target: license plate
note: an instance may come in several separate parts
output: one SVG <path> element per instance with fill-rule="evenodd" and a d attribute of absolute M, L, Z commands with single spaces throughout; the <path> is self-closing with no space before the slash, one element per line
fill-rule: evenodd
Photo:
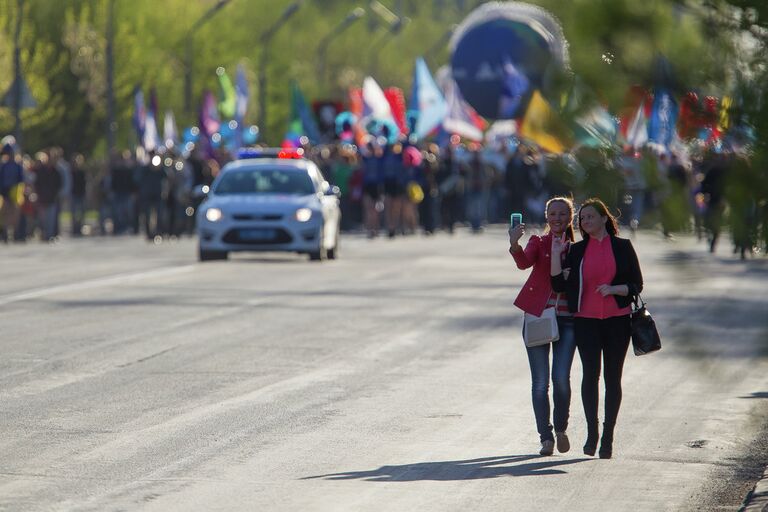
<path fill-rule="evenodd" d="M 263 241 L 275 239 L 276 233 L 274 229 L 263 229 L 247 229 L 239 231 L 239 238 L 245 241 Z"/>

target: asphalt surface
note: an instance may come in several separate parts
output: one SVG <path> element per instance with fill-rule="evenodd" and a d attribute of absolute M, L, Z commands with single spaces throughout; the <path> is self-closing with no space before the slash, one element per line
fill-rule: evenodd
<path fill-rule="evenodd" d="M 315 263 L 295 255 L 263 254 L 238 255 L 228 262 L 197 263 L 194 238 L 154 245 L 137 238 L 67 239 L 59 243 L 0 247 L 0 511 L 236 510 L 381 511 L 423 510 L 576 511 L 738 510 L 768 465 L 768 294 L 765 290 L 768 260 L 761 257 L 741 262 L 723 245 L 715 256 L 690 237 L 668 242 L 653 233 L 641 233 L 635 240 L 647 284 L 643 295 L 663 335 L 663 351 L 643 357 L 627 356 L 623 400 L 612 461 L 582 456 L 584 429 L 579 390 L 581 368 L 577 357 L 572 371 L 571 452 L 540 458 L 530 399 L 530 375 L 520 336 L 521 314 L 511 304 L 527 273 L 518 271 L 507 251 L 506 230 L 500 227 L 482 233 L 368 240 L 355 236 L 344 237 L 339 261 Z"/>

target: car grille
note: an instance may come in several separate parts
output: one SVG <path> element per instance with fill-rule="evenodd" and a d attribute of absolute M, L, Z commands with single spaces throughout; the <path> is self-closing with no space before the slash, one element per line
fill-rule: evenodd
<path fill-rule="evenodd" d="M 285 230 L 281 228 L 239 228 L 229 230 L 222 239 L 224 243 L 233 244 L 256 245 L 282 244 L 291 243 L 293 239 L 291 235 Z"/>
<path fill-rule="evenodd" d="M 283 218 L 283 214 L 260 214 L 256 213 L 254 214 L 233 214 L 233 219 L 239 221 L 251 221 L 255 220 L 262 221 L 278 221 Z"/>

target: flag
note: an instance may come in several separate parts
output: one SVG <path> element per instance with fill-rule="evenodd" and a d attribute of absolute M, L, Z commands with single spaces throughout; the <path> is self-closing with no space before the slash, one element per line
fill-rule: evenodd
<path fill-rule="evenodd" d="M 378 120 L 394 120 L 392 115 L 391 108 L 382 89 L 372 77 L 369 76 L 364 79 L 362 91 L 363 106 L 363 110 L 362 114 L 364 118 L 370 118 Z M 363 124 L 368 124 L 366 119 Z"/>
<path fill-rule="evenodd" d="M 388 87 L 384 92 L 385 97 L 390 106 L 390 108 L 395 125 L 397 127 L 398 135 L 406 131 L 406 120 L 405 99 L 402 89 L 395 87 Z"/>
<path fill-rule="evenodd" d="M 157 93 L 155 87 L 150 88 L 149 107 L 149 112 L 151 112 L 155 120 L 157 120 L 159 116 L 158 115 L 159 110 L 158 109 L 158 102 Z"/>
<path fill-rule="evenodd" d="M 213 135 L 219 131 L 220 125 L 220 120 L 214 96 L 210 90 L 205 90 L 203 97 L 203 101 L 200 112 L 199 121 L 201 134 L 209 140 Z"/>
<path fill-rule="evenodd" d="M 447 112 L 442 123 L 442 127 L 445 132 L 452 134 L 456 134 L 467 139 L 475 141 L 480 141 L 484 138 L 482 128 L 484 123 L 474 110 L 465 101 L 455 81 L 451 75 L 450 70 L 446 68 L 442 68 L 438 73 L 437 80 L 442 91 L 447 105 Z"/>
<path fill-rule="evenodd" d="M 676 134 L 677 115 L 678 111 L 676 102 L 668 90 L 662 89 L 658 89 L 655 94 L 648 126 L 648 139 L 668 149 Z"/>
<path fill-rule="evenodd" d="M 237 94 L 233 84 L 223 67 L 219 67 L 216 71 L 218 77 L 220 98 L 218 105 L 219 112 L 223 118 L 230 119 L 235 116 L 237 104 Z"/>
<path fill-rule="evenodd" d="M 163 137 L 166 147 L 172 147 L 176 145 L 178 141 L 178 133 L 176 125 L 175 119 L 171 110 L 167 110 L 165 113 L 164 122 Z"/>
<path fill-rule="evenodd" d="M 292 140 L 297 136 L 306 136 L 311 143 L 315 144 L 319 142 L 319 130 L 310 110 L 298 85 L 294 80 L 291 84 L 292 97 L 291 116 L 287 135 L 285 139 Z"/>
<path fill-rule="evenodd" d="M 645 101 L 640 103 L 640 104 L 630 123 L 628 124 L 625 138 L 629 145 L 636 149 L 645 145 L 648 141 L 648 135 L 646 117 Z"/>
<path fill-rule="evenodd" d="M 137 85 L 134 89 L 134 111 L 132 121 L 140 144 L 143 144 L 143 140 L 146 121 L 146 110 L 144 96 L 141 87 Z"/>
<path fill-rule="evenodd" d="M 145 150 L 150 151 L 158 149 L 160 145 L 160 141 L 154 114 L 151 110 L 147 112 L 146 117 L 145 128 L 143 136 L 142 144 Z"/>
<path fill-rule="evenodd" d="M 523 97 L 528 91 L 530 84 L 528 78 L 513 65 L 508 55 L 504 57 L 502 65 L 502 90 L 499 99 L 498 119 L 511 119 L 517 117 L 520 109 Z"/>
<path fill-rule="evenodd" d="M 535 90 L 522 120 L 519 132 L 521 137 L 531 140 L 543 149 L 551 153 L 562 154 L 565 150 L 568 137 L 565 128 L 556 113 L 538 90 Z"/>
<path fill-rule="evenodd" d="M 617 132 L 617 122 L 606 109 L 600 106 L 596 106 L 586 114 L 580 116 L 575 120 L 574 133 L 579 145 L 597 148 L 601 147 L 608 148 L 615 144 Z"/>
<path fill-rule="evenodd" d="M 442 123 L 448 111 L 447 103 L 430 72 L 426 63 L 420 56 L 416 61 L 413 80 L 411 99 L 408 111 L 408 115 L 412 122 L 412 132 L 418 140 L 425 137 Z"/>
<path fill-rule="evenodd" d="M 241 126 L 243 121 L 247 112 L 249 97 L 249 93 L 247 80 L 243 66 L 239 65 L 237 69 L 235 88 L 236 96 L 235 118 Z"/>

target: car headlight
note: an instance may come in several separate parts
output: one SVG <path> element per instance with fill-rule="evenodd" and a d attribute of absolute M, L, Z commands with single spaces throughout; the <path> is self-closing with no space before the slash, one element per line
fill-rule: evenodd
<path fill-rule="evenodd" d="M 306 222 L 310 220 L 312 216 L 312 210 L 308 208 L 299 208 L 295 213 L 295 217 L 297 221 L 302 222 Z"/>
<path fill-rule="evenodd" d="M 205 213 L 205 217 L 208 221 L 212 222 L 216 222 L 222 219 L 223 215 L 222 211 L 218 208 L 208 208 Z"/>

